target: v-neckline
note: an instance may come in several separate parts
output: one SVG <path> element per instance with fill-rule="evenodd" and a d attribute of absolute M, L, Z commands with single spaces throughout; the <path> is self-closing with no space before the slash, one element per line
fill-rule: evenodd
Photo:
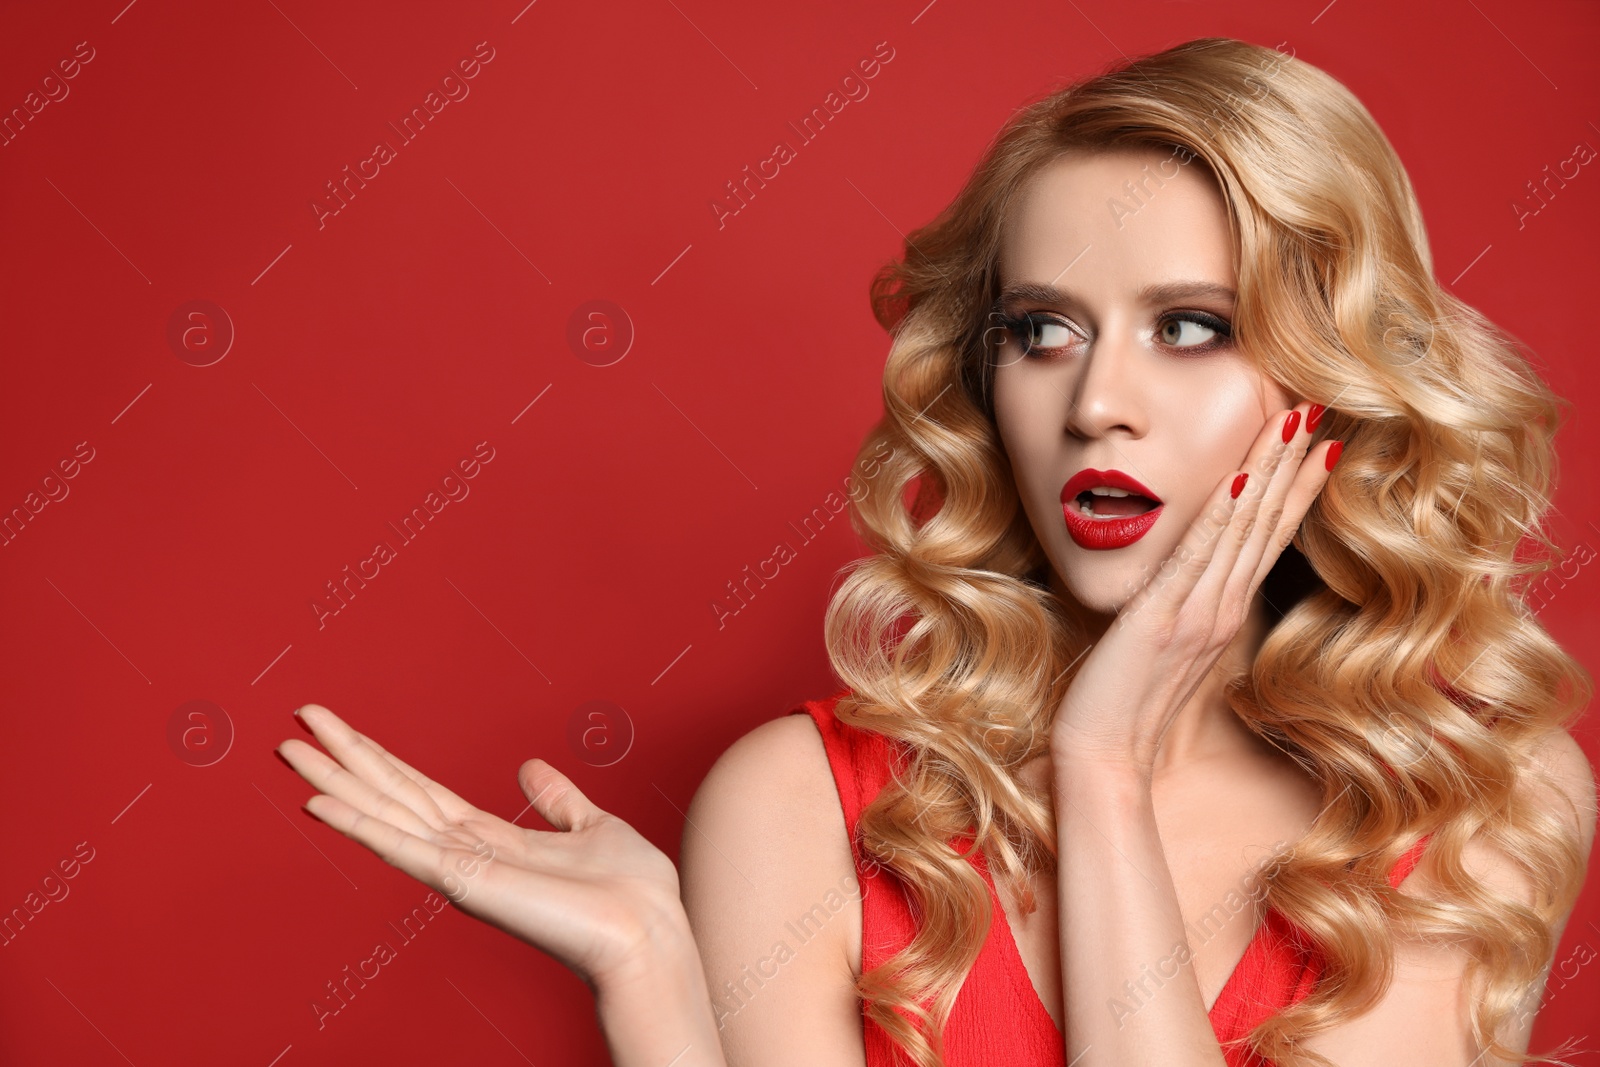
<path fill-rule="evenodd" d="M 1001 954 L 1014 982 L 1026 987 L 1026 998 L 1031 1004 L 1035 1015 L 1059 1034 L 1062 1030 L 1044 1003 L 1024 962 L 1004 905 L 985 863 L 979 870 L 989 888 L 993 907 L 1003 935 L 999 940 Z M 1230 972 L 1215 1000 L 1207 1010 L 1208 1017 L 1215 1023 L 1218 1010 L 1232 994 L 1247 961 L 1260 952 L 1272 911 L 1269 904 L 1257 925 L 1241 956 Z"/>
<path fill-rule="evenodd" d="M 982 852 L 975 852 L 976 865 L 989 890 L 993 906 L 1002 935 L 999 940 L 1001 954 L 1014 983 L 1027 987 L 1025 996 L 1038 1020 L 1047 1023 L 1057 1034 L 1062 1032 L 1042 999 L 1024 962 L 1010 922 Z M 1256 965 L 1258 957 L 1265 951 L 1265 940 L 1275 909 L 1268 905 L 1245 948 L 1207 1012 L 1214 1027 L 1226 1016 L 1219 1016 L 1218 1010 L 1238 995 L 1235 991 L 1247 964 Z M 1401 857 L 1389 874 L 1389 885 L 1396 889 L 1415 868 L 1432 834 L 1428 832 L 1416 841 Z"/>

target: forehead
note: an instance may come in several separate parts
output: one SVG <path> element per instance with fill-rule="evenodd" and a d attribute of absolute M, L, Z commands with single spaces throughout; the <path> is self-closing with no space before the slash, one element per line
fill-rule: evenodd
<path fill-rule="evenodd" d="M 1179 278 L 1234 284 L 1233 251 L 1226 206 L 1214 182 L 1197 159 L 1182 165 L 1169 149 L 1141 148 L 1066 154 L 1040 167 L 1015 194 L 1002 227 L 1000 266 L 1002 282 L 1045 282 L 1076 290 L 1094 283 L 1115 284 Z"/>

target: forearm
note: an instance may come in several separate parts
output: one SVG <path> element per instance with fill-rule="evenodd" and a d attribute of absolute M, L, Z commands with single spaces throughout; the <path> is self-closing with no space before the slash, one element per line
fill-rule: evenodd
<path fill-rule="evenodd" d="M 614 1067 L 727 1067 L 700 957 L 686 919 L 681 926 L 662 933 L 651 948 L 640 953 L 638 962 L 629 975 L 596 986 L 597 1012 Z"/>
<path fill-rule="evenodd" d="M 1176 892 L 1161 845 L 1148 780 L 1103 766 L 1057 762 L 1055 770 L 1060 933 L 1068 1059 L 1077 1067 L 1107 1067 L 1158 1063 L 1175 1067 L 1224 1067 L 1225 1061 L 1213 1031 L 1193 969 Z"/>

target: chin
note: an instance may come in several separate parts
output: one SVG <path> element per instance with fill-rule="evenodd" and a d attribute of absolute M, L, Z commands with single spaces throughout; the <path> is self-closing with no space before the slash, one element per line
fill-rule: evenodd
<path fill-rule="evenodd" d="M 1068 541 L 1052 553 L 1058 591 L 1063 590 L 1087 611 L 1108 616 L 1116 615 L 1149 582 L 1158 575 L 1177 547 L 1176 541 L 1169 545 L 1147 537 L 1132 545 L 1111 551 L 1083 549 Z"/>
<path fill-rule="evenodd" d="M 1120 611 L 1146 579 L 1139 566 L 1131 561 L 1120 564 L 1110 563 L 1102 552 L 1078 552 L 1082 559 L 1071 559 L 1064 565 L 1054 564 L 1057 574 L 1057 588 L 1085 611 L 1102 616 L 1114 616 Z"/>

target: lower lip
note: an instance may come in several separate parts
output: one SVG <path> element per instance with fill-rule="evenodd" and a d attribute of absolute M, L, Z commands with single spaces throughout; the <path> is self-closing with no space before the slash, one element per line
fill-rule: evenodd
<path fill-rule="evenodd" d="M 1078 547 L 1093 550 L 1105 550 L 1125 547 L 1137 541 L 1155 524 L 1164 505 L 1160 504 L 1149 511 L 1138 515 L 1106 519 L 1089 518 L 1080 511 L 1075 499 L 1063 503 L 1063 514 L 1069 534 Z"/>

